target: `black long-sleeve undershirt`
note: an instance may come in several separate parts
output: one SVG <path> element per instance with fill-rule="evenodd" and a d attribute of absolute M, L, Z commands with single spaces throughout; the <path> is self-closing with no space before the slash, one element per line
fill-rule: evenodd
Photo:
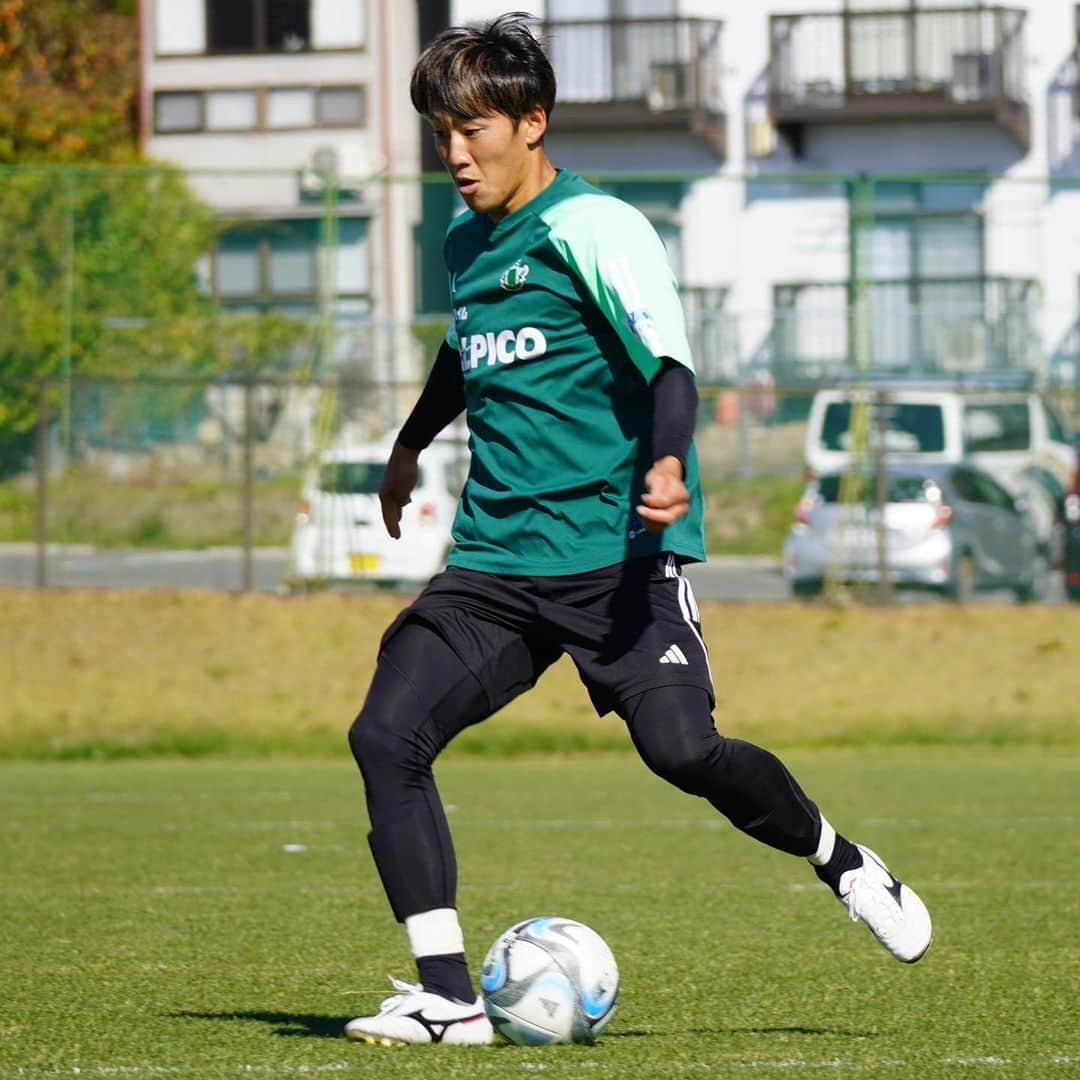
<path fill-rule="evenodd" d="M 654 461 L 669 455 L 677 458 L 685 466 L 696 417 L 698 397 L 692 372 L 677 361 L 665 358 L 661 369 L 651 384 L 653 396 L 652 453 Z M 458 351 L 445 343 L 440 348 L 423 391 L 400 432 L 397 440 L 408 449 L 421 451 L 465 409 L 464 384 Z"/>
<path fill-rule="evenodd" d="M 690 370 L 674 360 L 664 357 L 662 368 L 651 384 L 653 396 L 652 455 L 655 462 L 666 456 L 673 456 L 679 460 L 685 473 L 686 461 L 695 425 L 698 402 L 698 396 L 693 374 Z"/>
<path fill-rule="evenodd" d="M 456 419 L 465 408 L 464 383 L 459 352 L 444 341 L 438 352 L 424 389 L 399 434 L 397 441 L 410 450 L 420 451 L 425 449 L 443 429 Z"/>

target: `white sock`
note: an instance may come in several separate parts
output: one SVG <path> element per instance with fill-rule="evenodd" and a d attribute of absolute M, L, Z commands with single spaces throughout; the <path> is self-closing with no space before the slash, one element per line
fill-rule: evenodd
<path fill-rule="evenodd" d="M 464 949 L 463 937 L 456 910 L 452 908 L 439 908 L 407 917 L 404 923 L 413 957 L 440 956 L 463 953 Z"/>
<path fill-rule="evenodd" d="M 813 866 L 824 866 L 832 856 L 835 846 L 836 834 L 834 829 L 826 819 L 821 814 L 821 830 L 817 849 L 813 855 L 808 856 L 808 860 Z"/>

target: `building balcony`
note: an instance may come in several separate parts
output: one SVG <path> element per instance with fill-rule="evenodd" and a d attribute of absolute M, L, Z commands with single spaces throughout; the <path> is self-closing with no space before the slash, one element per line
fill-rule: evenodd
<path fill-rule="evenodd" d="M 793 283 L 774 287 L 774 321 L 764 359 L 778 384 L 797 386 L 844 378 L 888 376 L 975 376 L 993 372 L 1031 373 L 1040 363 L 1035 320 L 1038 289 L 1034 280 L 985 276 L 907 279 L 866 283 L 861 307 L 853 283 Z"/>
<path fill-rule="evenodd" d="M 552 130 L 563 132 L 683 132 L 705 139 L 720 158 L 726 153 L 726 121 L 721 98 L 721 21 L 692 18 L 613 18 L 601 20 L 561 20 L 544 23 L 543 29 L 558 82 L 558 93 Z"/>
<path fill-rule="evenodd" d="M 960 120 L 992 122 L 1007 130 L 1025 151 L 1030 147 L 1030 120 L 1024 77 L 1023 27 L 1026 13 L 1018 9 L 982 5 L 967 7 L 779 15 L 770 18 L 769 104 L 772 121 L 799 155 L 807 126 L 820 124 Z"/>

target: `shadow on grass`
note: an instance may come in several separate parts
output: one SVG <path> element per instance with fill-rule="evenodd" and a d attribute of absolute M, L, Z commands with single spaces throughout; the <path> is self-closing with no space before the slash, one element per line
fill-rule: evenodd
<path fill-rule="evenodd" d="M 245 1021 L 274 1025 L 274 1034 L 286 1037 L 344 1039 L 344 1026 L 351 1017 L 289 1013 L 254 1010 L 256 1011 L 209 1012 L 184 1011 L 167 1014 L 172 1018 L 220 1021 Z"/>
<path fill-rule="evenodd" d="M 274 1025 L 274 1035 L 296 1038 L 323 1038 L 342 1039 L 348 1017 L 263 1011 L 207 1012 L 184 1011 L 167 1014 L 172 1018 L 220 1021 L 242 1021 Z M 716 1027 L 686 1029 L 676 1032 L 629 1030 L 608 1032 L 603 1035 L 603 1041 L 646 1037 L 661 1038 L 666 1034 L 720 1036 L 744 1034 L 830 1036 L 861 1039 L 878 1037 L 882 1033 L 878 1030 L 854 1030 L 846 1028 L 794 1025 L 772 1025 L 768 1026 Z"/>

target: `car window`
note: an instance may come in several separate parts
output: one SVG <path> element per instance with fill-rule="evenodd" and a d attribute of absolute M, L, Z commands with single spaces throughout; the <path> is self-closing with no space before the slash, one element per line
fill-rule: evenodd
<path fill-rule="evenodd" d="M 321 465 L 319 471 L 318 486 L 321 491 L 333 494 L 377 494 L 385 467 L 382 462 L 326 462 Z"/>
<path fill-rule="evenodd" d="M 1066 428 L 1056 408 L 1047 402 L 1042 403 L 1047 426 L 1048 435 L 1051 440 L 1063 443 L 1068 443 L 1070 439 Z"/>
<path fill-rule="evenodd" d="M 943 410 L 939 405 L 923 403 L 889 403 L 874 411 L 877 417 L 884 416 L 886 421 L 886 449 L 899 453 L 939 453 L 945 450 L 945 436 Z M 852 406 L 850 402 L 834 402 L 827 405 L 823 419 L 822 442 L 827 450 L 849 451 L 853 448 L 850 432 Z"/>
<path fill-rule="evenodd" d="M 985 452 L 1020 451 L 1029 449 L 1031 440 L 1029 407 L 1027 401 L 1013 403 L 993 402 L 967 404 L 964 413 L 964 434 L 966 451 L 970 453 Z"/>
<path fill-rule="evenodd" d="M 1014 501 L 1005 489 L 985 473 L 977 472 L 972 474 L 973 481 L 977 489 L 982 493 L 984 501 L 997 508 L 1015 511 Z"/>
<path fill-rule="evenodd" d="M 950 479 L 955 493 L 959 499 L 969 502 L 981 503 L 986 501 L 983 493 L 976 483 L 974 475 L 969 469 L 957 469 L 952 472 Z"/>
<path fill-rule="evenodd" d="M 920 503 L 931 501 L 928 493 L 937 489 L 933 481 L 920 475 L 912 474 L 890 475 L 887 479 L 888 488 L 887 501 L 891 503 Z M 818 497 L 825 503 L 838 503 L 842 497 L 843 476 L 838 475 L 830 475 L 821 478 L 818 482 Z M 877 481 L 874 474 L 867 473 L 854 477 L 859 483 L 852 485 L 853 490 L 861 493 L 861 500 L 869 502 L 876 502 Z"/>

